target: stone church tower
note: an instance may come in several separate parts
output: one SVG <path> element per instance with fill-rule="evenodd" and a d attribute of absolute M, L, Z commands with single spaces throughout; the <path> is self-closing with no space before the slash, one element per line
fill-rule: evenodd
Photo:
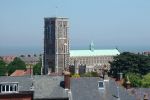
<path fill-rule="evenodd" d="M 68 22 L 68 18 L 63 18 L 51 17 L 49 18 L 45 18 L 44 21 L 44 61 L 43 74 L 48 74 L 50 72 L 60 73 L 66 68 L 69 66 L 69 40 L 68 27 L 69 29 Z"/>

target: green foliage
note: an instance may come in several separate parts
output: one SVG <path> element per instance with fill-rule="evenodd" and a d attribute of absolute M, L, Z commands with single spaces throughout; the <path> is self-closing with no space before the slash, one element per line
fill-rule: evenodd
<path fill-rule="evenodd" d="M 80 78 L 80 75 L 78 74 L 74 74 L 70 77 L 76 78 Z"/>
<path fill-rule="evenodd" d="M 150 72 L 150 57 L 148 56 L 143 55 L 139 54 L 136 54 L 128 52 L 124 52 L 119 55 L 115 57 L 114 56 L 114 60 L 115 61 L 111 62 L 110 63 L 111 66 L 110 73 L 113 77 L 117 77 L 117 73 L 118 73 L 122 72 L 123 74 L 128 73 L 137 73 L 143 75 L 144 75 Z"/>
<path fill-rule="evenodd" d="M 13 60 L 10 64 L 9 63 L 7 67 L 8 73 L 8 75 L 10 75 L 16 70 L 25 70 L 26 68 L 25 62 L 23 62 L 20 58 L 16 57 L 14 60 L 14 62 Z"/>
<path fill-rule="evenodd" d="M 41 73 L 42 61 L 41 60 L 34 66 L 33 67 L 33 74 L 36 75 L 41 75 Z"/>
<path fill-rule="evenodd" d="M 114 56 L 114 61 L 112 62 L 110 62 L 111 67 L 110 72 L 110 73 L 113 77 L 117 77 L 117 74 L 121 72 L 127 77 L 128 76 L 132 86 L 137 87 L 150 87 L 150 74 L 147 73 L 150 73 L 150 56 L 146 56 L 141 54 L 136 54 L 128 52 L 124 52 L 119 55 L 115 57 Z"/>
<path fill-rule="evenodd" d="M 148 75 L 143 76 L 143 79 L 141 80 L 142 82 L 142 86 L 146 88 L 150 88 L 150 73 L 146 74 Z"/>
<path fill-rule="evenodd" d="M 81 75 L 81 77 L 98 77 L 98 73 L 96 72 L 88 72 L 86 73 Z"/>
<path fill-rule="evenodd" d="M 0 76 L 5 76 L 7 71 L 6 63 L 2 60 L 0 60 Z"/>
<path fill-rule="evenodd" d="M 142 78 L 140 74 L 132 73 L 128 73 L 124 76 L 126 76 L 126 80 L 127 80 L 127 75 L 129 79 L 129 81 L 130 81 L 132 86 L 135 87 L 141 87 L 142 83 L 141 80 Z M 125 82 L 126 82 L 127 81 L 125 81 Z"/>
<path fill-rule="evenodd" d="M 128 73 L 124 76 L 128 77 L 127 76 L 129 77 L 129 81 L 130 81 L 132 86 L 135 87 L 141 87 L 150 88 L 150 73 L 147 74 L 143 76 L 139 75 L 141 74 L 132 73 Z"/>

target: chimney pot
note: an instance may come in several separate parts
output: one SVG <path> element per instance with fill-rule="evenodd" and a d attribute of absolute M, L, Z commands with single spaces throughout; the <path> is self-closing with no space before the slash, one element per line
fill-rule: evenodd
<path fill-rule="evenodd" d="M 63 71 L 64 75 L 65 88 L 66 89 L 70 89 L 70 74 L 71 76 L 70 72 L 66 71 Z"/>
<path fill-rule="evenodd" d="M 126 83 L 126 88 L 129 89 L 131 88 L 131 83 L 132 82 L 128 81 Z"/>
<path fill-rule="evenodd" d="M 149 94 L 144 94 L 144 96 L 143 100 L 149 100 L 148 95 Z"/>

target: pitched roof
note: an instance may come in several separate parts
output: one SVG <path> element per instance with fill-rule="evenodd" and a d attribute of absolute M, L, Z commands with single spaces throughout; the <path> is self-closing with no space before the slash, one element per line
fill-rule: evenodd
<path fill-rule="evenodd" d="M 14 82 L 18 82 L 19 86 L 19 92 L 26 91 L 33 91 L 34 89 L 34 97 L 32 98 L 37 99 L 51 99 L 64 98 L 64 99 L 68 98 L 67 92 L 65 91 L 63 87 L 60 86 L 60 81 L 61 83 L 64 79 L 63 76 L 50 76 L 40 75 L 37 75 L 33 76 L 22 76 L 16 77 L 8 76 L 4 76 L 0 77 L 0 83 L 2 82 L 6 82 L 10 83 Z M 33 90 L 31 90 L 31 88 L 33 85 Z"/>
<path fill-rule="evenodd" d="M 8 76 L 1 76 L 0 79 L 0 83 L 6 82 L 7 83 L 11 83 L 15 82 L 19 83 L 19 91 L 31 91 L 31 87 L 33 82 L 31 77 L 27 76 L 18 77 Z"/>
<path fill-rule="evenodd" d="M 120 52 L 116 49 L 108 49 L 104 50 L 92 50 L 94 51 L 90 50 L 70 50 L 70 55 L 71 57 L 84 56 L 115 56 L 120 54 Z"/>
<path fill-rule="evenodd" d="M 24 70 L 16 70 L 9 76 L 24 76 L 25 72 Z"/>
<path fill-rule="evenodd" d="M 41 99 L 46 98 L 44 99 L 52 98 L 50 99 L 63 98 L 68 98 L 67 92 L 60 86 L 60 82 L 64 80 L 65 79 L 61 76 L 47 76 L 41 75 L 43 76 L 37 76 L 37 75 L 33 77 L 34 79 L 34 99 Z"/>
<path fill-rule="evenodd" d="M 98 81 L 100 81 L 100 78 L 92 77 L 94 78 L 90 77 L 86 77 L 82 78 L 73 78 L 71 81 L 71 86 L 72 96 L 73 100 L 116 100 L 118 95 L 117 88 L 118 86 L 119 91 L 120 100 L 136 100 L 133 96 L 128 94 L 126 90 L 122 87 L 119 86 L 114 82 L 116 81 L 110 80 L 109 82 L 105 82 L 105 90 L 102 90 L 98 89 Z"/>
<path fill-rule="evenodd" d="M 133 88 L 129 90 L 128 91 L 134 95 L 135 95 L 136 99 L 138 100 L 142 100 L 143 99 L 145 94 L 147 94 L 148 98 L 150 98 L 150 88 Z"/>
<path fill-rule="evenodd" d="M 25 70 L 16 70 L 9 76 L 20 76 L 31 75 L 29 74 L 33 73 L 33 69 L 28 68 Z"/>
<path fill-rule="evenodd" d="M 116 81 L 110 80 L 109 82 L 105 82 L 105 90 L 103 91 L 98 89 L 98 81 L 102 79 L 95 77 L 82 77 L 80 78 L 72 78 L 71 81 L 71 88 L 72 100 L 116 100 L 118 95 L 117 88 L 118 86 L 119 91 L 119 95 L 121 100 L 136 100 L 134 97 L 134 96 L 128 94 L 127 89 L 126 91 L 123 87 L 119 87 L 115 82 Z M 60 98 L 64 99 L 68 98 L 68 94 L 67 93 L 61 85 L 60 85 L 64 78 L 63 76 L 52 76 L 40 75 L 36 75 L 32 77 L 31 76 L 13 77 L 4 76 L 0 77 L 0 83 L 3 82 L 18 82 L 19 84 L 19 91 L 32 91 L 31 88 L 33 85 L 34 95 L 33 99 L 55 99 Z"/>
<path fill-rule="evenodd" d="M 21 57 L 19 58 L 25 62 L 25 63 L 29 63 L 38 62 L 39 61 L 39 57 Z"/>

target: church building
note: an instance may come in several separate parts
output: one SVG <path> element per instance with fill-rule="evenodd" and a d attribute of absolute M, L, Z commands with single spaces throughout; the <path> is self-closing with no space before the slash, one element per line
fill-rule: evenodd
<path fill-rule="evenodd" d="M 103 49 L 96 50 L 94 49 L 94 45 L 92 42 L 90 45 L 90 49 L 88 50 L 70 50 L 69 45 L 69 33 L 68 29 L 69 27 L 68 18 L 51 17 L 49 18 L 45 18 L 44 21 L 44 61 L 43 60 L 44 65 L 42 70 L 43 74 L 56 73 L 62 73 L 63 70 L 67 69 L 72 66 L 74 66 L 76 74 L 77 73 L 79 73 L 79 69 L 84 66 L 85 73 L 86 72 L 100 70 L 107 67 L 108 71 L 110 67 L 109 62 L 109 61 L 113 61 L 113 57 L 118 55 L 120 54 L 118 50 L 116 49 L 109 49 L 101 50 Z"/>

